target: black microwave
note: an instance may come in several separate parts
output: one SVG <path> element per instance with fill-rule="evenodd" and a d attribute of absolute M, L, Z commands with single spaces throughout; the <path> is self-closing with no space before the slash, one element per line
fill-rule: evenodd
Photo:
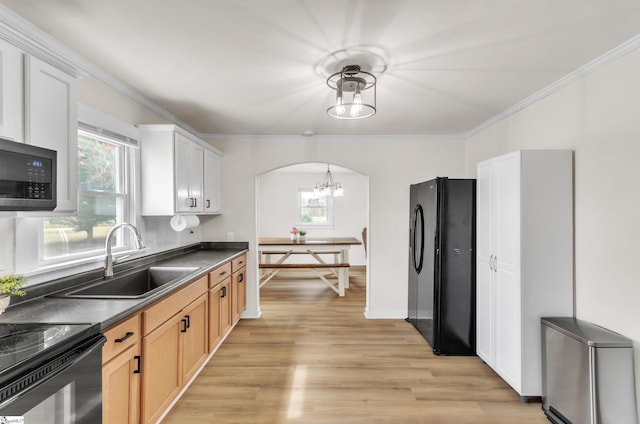
<path fill-rule="evenodd" d="M 56 196 L 57 154 L 56 151 L 0 138 L 0 211 L 44 211 L 56 209 Z"/>

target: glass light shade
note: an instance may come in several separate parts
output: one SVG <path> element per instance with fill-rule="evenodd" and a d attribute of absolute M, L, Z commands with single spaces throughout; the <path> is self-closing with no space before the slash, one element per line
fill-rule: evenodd
<path fill-rule="evenodd" d="M 376 87 L 377 79 L 372 73 L 361 70 L 358 65 L 347 65 L 340 72 L 336 72 L 327 79 L 327 85 L 336 91 L 336 103 L 327 109 L 327 115 L 340 119 L 357 119 L 369 117 L 376 113 Z M 346 93 L 351 102 L 345 100 Z M 348 108 L 349 113 L 345 113 Z"/>

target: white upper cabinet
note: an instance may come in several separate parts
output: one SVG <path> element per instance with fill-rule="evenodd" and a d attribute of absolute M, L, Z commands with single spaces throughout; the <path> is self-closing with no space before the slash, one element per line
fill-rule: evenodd
<path fill-rule="evenodd" d="M 222 157 L 215 152 L 210 150 L 204 150 L 204 190 L 203 207 L 205 213 L 216 214 L 221 213 L 221 179 Z"/>
<path fill-rule="evenodd" d="M 171 216 L 178 213 L 187 214 L 211 214 L 220 213 L 220 155 L 212 148 L 191 134 L 173 125 L 140 125 L 141 139 L 142 216 Z"/>
<path fill-rule="evenodd" d="M 573 316 L 573 205 L 572 152 L 564 150 L 523 150 L 499 157 L 477 164 L 477 279 L 476 294 L 477 354 L 522 396 L 541 396 L 541 340 L 540 318 L 547 316 Z"/>
<path fill-rule="evenodd" d="M 77 134 L 77 83 L 76 78 L 41 60 L 30 55 L 25 55 L 25 142 L 34 145 L 57 151 L 57 207 L 53 212 L 60 213 L 75 213 L 77 209 L 77 151 L 78 147 Z"/>
<path fill-rule="evenodd" d="M 176 211 L 181 212 L 202 212 L 203 208 L 202 195 L 203 173 L 203 147 L 195 143 L 179 133 L 175 133 L 175 179 L 176 201 Z"/>
<path fill-rule="evenodd" d="M 23 52 L 18 48 L 0 39 L 0 137 L 11 140 L 20 142 L 24 141 L 23 98 L 24 93 L 23 86 Z"/>

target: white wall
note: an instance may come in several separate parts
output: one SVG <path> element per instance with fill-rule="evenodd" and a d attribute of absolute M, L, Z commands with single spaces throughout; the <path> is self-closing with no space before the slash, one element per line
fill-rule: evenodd
<path fill-rule="evenodd" d="M 575 291 L 577 317 L 617 332 L 635 341 L 636 392 L 640 397 L 640 283 L 637 266 L 640 258 L 640 84 L 640 51 L 636 50 L 513 116 L 468 139 L 467 143 L 467 172 L 470 177 L 475 177 L 475 164 L 483 159 L 514 150 L 544 148 L 573 149 L 575 153 Z"/>
<path fill-rule="evenodd" d="M 256 179 L 258 175 L 280 167 L 298 163 L 311 162 L 331 163 L 351 169 L 369 177 L 370 192 L 369 213 L 369 286 L 367 292 L 367 316 L 374 318 L 405 318 L 407 313 L 407 286 L 409 207 L 409 185 L 438 176 L 464 177 L 464 141 L 456 139 L 443 139 L 439 140 L 390 136 L 384 137 L 305 138 L 301 137 L 282 138 L 233 138 L 215 141 L 223 144 L 224 157 L 223 168 L 223 215 L 206 223 L 203 235 L 203 240 L 223 240 L 228 232 L 234 232 L 236 240 L 249 241 L 251 250 L 248 260 L 249 269 L 255 269 L 249 275 L 247 300 L 248 306 L 247 317 L 260 314 L 257 297 L 255 244 L 257 237 L 256 212 Z"/>
<path fill-rule="evenodd" d="M 270 172 L 260 175 L 258 179 L 258 237 L 289 237 L 289 229 L 296 224 L 297 187 L 312 187 L 317 183 L 323 181 L 325 175 L 321 172 L 316 174 L 312 173 L 288 172 L 282 170 L 277 172 Z M 332 168 L 332 175 L 335 181 L 340 181 L 346 194 L 342 197 L 334 197 L 333 201 L 334 209 L 334 220 L 332 228 L 319 228 L 299 226 L 307 231 L 307 240 L 317 237 L 355 237 L 361 240 L 362 229 L 367 226 L 368 208 L 368 178 L 356 173 L 336 173 Z M 349 257 L 351 265 L 365 265 L 366 261 L 363 246 L 355 246 L 350 250 Z M 296 258 L 302 261 L 309 261 L 304 258 Z M 291 258 L 290 262 L 294 262 L 295 258 Z"/>

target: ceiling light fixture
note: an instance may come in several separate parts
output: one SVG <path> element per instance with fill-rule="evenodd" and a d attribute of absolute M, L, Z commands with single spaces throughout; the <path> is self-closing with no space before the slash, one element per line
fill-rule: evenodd
<path fill-rule="evenodd" d="M 329 168 L 329 164 L 327 164 L 327 170 L 325 176 L 325 180 L 321 183 L 317 183 L 314 188 L 314 192 L 317 196 L 322 197 L 332 196 L 337 197 L 343 197 L 344 193 L 342 186 L 340 182 L 334 182 L 332 176 L 331 172 Z"/>
<path fill-rule="evenodd" d="M 327 79 L 327 85 L 331 88 L 336 91 L 336 97 L 335 104 L 327 109 L 327 114 L 338 119 L 357 119 L 369 117 L 376 113 L 376 85 L 377 79 L 372 73 L 361 70 L 360 66 L 356 65 L 349 65 L 343 67 L 341 71 L 333 74 Z"/>

